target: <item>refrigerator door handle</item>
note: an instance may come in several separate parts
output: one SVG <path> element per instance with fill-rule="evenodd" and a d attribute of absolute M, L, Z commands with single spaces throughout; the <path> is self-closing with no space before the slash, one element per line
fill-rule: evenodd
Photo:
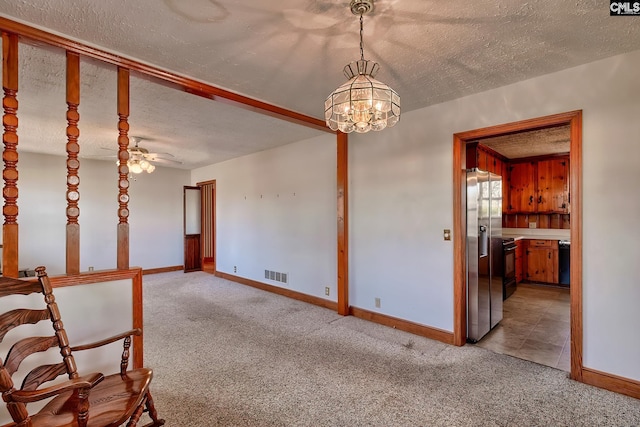
<path fill-rule="evenodd" d="M 481 224 L 479 227 L 478 235 L 479 253 L 479 257 L 483 257 L 488 256 L 489 246 L 489 237 L 487 227 Z"/>

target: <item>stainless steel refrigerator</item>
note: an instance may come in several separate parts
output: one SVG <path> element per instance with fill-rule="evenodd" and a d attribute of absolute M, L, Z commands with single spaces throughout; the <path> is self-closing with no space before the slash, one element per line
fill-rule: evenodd
<path fill-rule="evenodd" d="M 502 178 L 494 174 L 476 169 L 472 169 L 467 171 L 467 280 L 467 339 L 474 342 L 479 340 L 501 321 L 503 316 L 502 227 Z"/>

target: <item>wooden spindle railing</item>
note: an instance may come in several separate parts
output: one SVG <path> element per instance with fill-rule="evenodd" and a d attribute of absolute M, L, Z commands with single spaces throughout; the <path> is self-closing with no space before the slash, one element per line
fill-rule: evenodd
<path fill-rule="evenodd" d="M 119 175 L 118 186 L 119 190 L 118 199 L 119 204 L 118 213 L 119 221 L 117 231 L 117 269 L 129 269 L 129 226 L 128 221 L 129 211 L 128 207 L 129 197 L 128 191 L 129 183 L 128 177 L 129 171 L 127 164 L 129 157 L 128 147 L 129 143 L 128 133 L 129 129 L 128 116 L 129 118 L 129 77 L 130 73 L 128 69 L 122 67 L 118 67 L 118 90 L 117 110 L 119 119 L 118 124 L 119 137 L 118 138 L 118 157 L 119 161 L 118 170 Z"/>
<path fill-rule="evenodd" d="M 2 275 L 10 277 L 18 277 L 18 207 L 17 203 L 18 195 L 18 189 L 17 185 L 18 177 L 17 165 L 18 161 L 18 154 L 17 150 L 18 138 L 17 130 L 18 126 L 18 119 L 17 115 L 18 105 L 17 95 L 18 89 L 18 35 L 2 32 L 3 65 L 2 82 L 4 94 L 3 101 L 3 124 L 4 128 L 3 139 L 4 146 L 3 155 L 4 166 L 3 175 L 4 183 L 3 194 L 4 200 L 3 213 L 4 217 L 3 234 Z"/>
<path fill-rule="evenodd" d="M 80 270 L 80 226 L 78 222 L 79 212 L 78 202 L 79 198 L 79 181 L 78 171 L 80 164 L 78 159 L 79 149 L 79 130 L 78 125 L 79 117 L 78 108 L 80 101 L 80 65 L 79 54 L 67 52 L 66 98 L 67 106 L 67 142 L 66 146 L 67 156 L 67 206 L 66 213 L 67 217 L 66 234 L 66 274 L 78 274 Z"/>

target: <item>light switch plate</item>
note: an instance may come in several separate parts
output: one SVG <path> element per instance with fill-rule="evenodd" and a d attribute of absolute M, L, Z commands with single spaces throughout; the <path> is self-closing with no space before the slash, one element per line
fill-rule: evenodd
<path fill-rule="evenodd" d="M 443 236 L 445 241 L 450 241 L 451 239 L 451 230 L 449 229 L 444 229 Z"/>

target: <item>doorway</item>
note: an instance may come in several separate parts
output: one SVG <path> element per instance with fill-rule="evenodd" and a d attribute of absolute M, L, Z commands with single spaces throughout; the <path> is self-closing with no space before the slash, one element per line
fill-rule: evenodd
<path fill-rule="evenodd" d="M 463 346 L 467 338 L 466 251 L 466 222 L 464 213 L 466 209 L 466 198 L 464 192 L 466 164 L 466 147 L 468 143 L 481 139 L 568 125 L 570 130 L 570 160 L 571 164 L 570 177 L 571 211 L 570 236 L 571 243 L 570 256 L 570 268 L 571 283 L 569 300 L 570 308 L 570 366 L 571 378 L 582 381 L 582 249 L 581 186 L 582 166 L 581 162 L 582 132 L 582 111 L 565 113 L 485 128 L 455 134 L 453 150 L 454 158 L 454 344 Z"/>
<path fill-rule="evenodd" d="M 184 186 L 183 203 L 184 233 L 184 272 L 199 271 L 201 270 L 212 274 L 216 273 L 216 181 L 197 182 L 196 186 Z"/>

